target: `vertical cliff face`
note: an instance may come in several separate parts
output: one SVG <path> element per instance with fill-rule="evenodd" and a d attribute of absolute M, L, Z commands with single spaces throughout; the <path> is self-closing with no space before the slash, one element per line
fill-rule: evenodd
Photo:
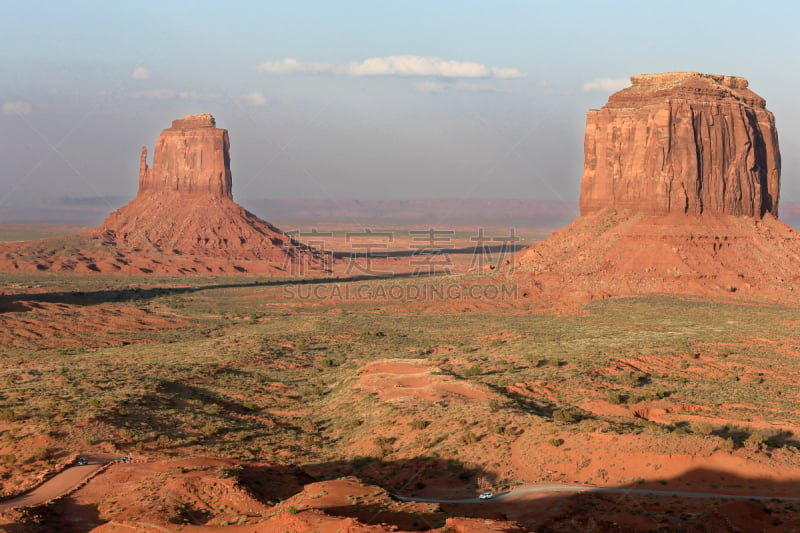
<path fill-rule="evenodd" d="M 780 156 L 774 117 L 765 107 L 765 100 L 748 89 L 744 78 L 693 73 L 670 73 L 632 76 L 632 86 L 612 95 L 603 108 L 588 112 L 585 139 L 585 160 L 580 199 L 581 217 L 545 240 L 521 251 L 506 263 L 521 280 L 531 281 L 529 292 L 556 301 L 579 301 L 625 295 L 665 293 L 730 297 L 741 296 L 796 301 L 800 282 L 800 234 L 777 219 L 780 183 Z"/>
<path fill-rule="evenodd" d="M 210 114 L 189 115 L 182 119 L 174 120 L 171 127 L 162 131 L 156 143 L 152 169 L 148 167 L 146 162 L 147 150 L 143 147 L 140 165 L 139 184 L 139 195 L 155 193 L 175 193 L 185 197 L 195 197 L 232 198 L 229 148 L 230 144 L 227 130 L 217 128 L 214 118 Z"/>
<path fill-rule="evenodd" d="M 765 108 L 765 100 L 748 89 L 745 78 L 701 74 L 689 72 L 632 76 L 632 86 L 611 96 L 603 109 L 588 111 L 584 146 L 585 161 L 580 200 L 581 215 L 605 208 L 632 208 L 652 214 L 663 214 L 672 212 L 696 214 L 709 213 L 762 217 L 766 212 L 777 216 L 780 179 L 780 156 L 773 114 Z"/>

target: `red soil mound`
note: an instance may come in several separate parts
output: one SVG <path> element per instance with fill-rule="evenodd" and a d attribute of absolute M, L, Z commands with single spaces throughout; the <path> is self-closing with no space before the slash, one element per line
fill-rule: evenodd
<path fill-rule="evenodd" d="M 649 293 L 670 293 L 696 295 L 763 297 L 778 300 L 791 298 L 800 286 L 800 235 L 790 227 L 771 216 L 760 219 L 722 215 L 691 216 L 682 214 L 650 216 L 640 212 L 621 212 L 606 210 L 581 217 L 546 240 L 522 251 L 509 261 L 517 270 L 519 276 L 531 276 L 540 291 L 549 294 L 576 294 L 588 299 Z"/>
<path fill-rule="evenodd" d="M 364 391 L 376 394 L 381 400 L 400 403 L 405 401 L 422 399 L 434 401 L 446 398 L 453 398 L 465 401 L 486 400 L 497 396 L 489 391 L 472 383 L 441 374 L 439 370 L 426 362 L 410 360 L 390 360 L 367 364 L 360 372 L 357 387 Z"/>

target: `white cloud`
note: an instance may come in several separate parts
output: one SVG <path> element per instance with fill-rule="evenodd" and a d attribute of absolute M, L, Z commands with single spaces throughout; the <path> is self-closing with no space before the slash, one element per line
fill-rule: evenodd
<path fill-rule="evenodd" d="M 259 92 L 251 92 L 244 96 L 243 99 L 246 104 L 253 106 L 264 106 L 266 103 L 266 98 L 263 93 Z"/>
<path fill-rule="evenodd" d="M 28 115 L 31 111 L 31 106 L 29 103 L 22 101 L 17 101 L 15 102 L 10 102 L 4 103 L 2 107 L 2 111 L 4 115 Z"/>
<path fill-rule="evenodd" d="M 516 68 L 489 66 L 477 62 L 447 60 L 430 56 L 396 55 L 384 57 L 374 57 L 358 62 L 351 62 L 345 65 L 317 63 L 302 63 L 288 57 L 280 61 L 263 63 L 257 67 L 258 72 L 273 73 L 330 73 L 353 76 L 395 76 L 418 77 L 459 78 L 521 78 L 525 75 Z"/>
<path fill-rule="evenodd" d="M 583 84 L 582 89 L 585 92 L 599 91 L 600 92 L 616 92 L 631 85 L 629 78 L 595 78 Z"/>
<path fill-rule="evenodd" d="M 302 63 L 290 58 L 286 58 L 280 61 L 262 63 L 257 67 L 257 71 L 267 73 L 331 73 L 337 70 L 334 65 L 318 63 Z"/>
<path fill-rule="evenodd" d="M 148 69 L 143 66 L 138 66 L 132 71 L 131 78 L 135 80 L 146 80 L 150 78 L 150 74 Z"/>
<path fill-rule="evenodd" d="M 430 57 L 406 55 L 399 55 L 382 58 L 370 58 L 360 62 L 351 62 L 347 67 L 346 73 L 355 76 L 365 76 L 380 75 L 426 77 L 465 78 L 518 78 L 523 76 L 519 70 L 511 68 L 490 67 L 479 63 L 445 60 L 435 57 Z"/>

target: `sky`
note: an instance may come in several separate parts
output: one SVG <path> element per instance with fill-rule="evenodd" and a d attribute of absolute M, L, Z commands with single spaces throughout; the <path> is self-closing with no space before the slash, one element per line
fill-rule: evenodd
<path fill-rule="evenodd" d="M 800 2 L 676 1 L 506 1 L 502 0 L 210 2 L 200 1 L 33 1 L 5 3 L 0 21 L 0 210 L 72 198 L 131 198 L 136 194 L 140 149 L 146 145 L 151 153 L 158 134 L 176 118 L 195 113 L 213 113 L 219 127 L 230 130 L 234 198 L 242 204 L 262 198 L 376 199 L 449 198 L 535 199 L 577 202 L 583 159 L 583 133 L 587 109 L 602 107 L 609 95 L 627 85 L 629 76 L 648 72 L 693 71 L 744 76 L 776 116 L 783 162 L 782 200 L 800 202 L 800 71 L 796 67 L 800 54 Z"/>

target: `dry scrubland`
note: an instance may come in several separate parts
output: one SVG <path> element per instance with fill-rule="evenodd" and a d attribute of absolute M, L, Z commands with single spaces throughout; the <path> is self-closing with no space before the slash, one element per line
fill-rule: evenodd
<path fill-rule="evenodd" d="M 539 481 L 735 493 L 791 494 L 800 475 L 799 399 L 800 363 L 797 308 L 754 303 L 723 303 L 657 296 L 596 301 L 557 315 L 542 312 L 535 301 L 494 302 L 456 301 L 419 302 L 286 299 L 329 280 L 296 282 L 262 278 L 131 278 L 4 275 L 0 299 L 1 368 L 0 423 L 0 488 L 5 495 L 16 494 L 80 454 L 112 457 L 128 453 L 145 463 L 114 467 L 96 480 L 116 488 L 92 496 L 92 482 L 68 502 L 15 519 L 29 525 L 89 513 L 89 524 L 118 520 L 197 524 L 257 523 L 278 512 L 304 515 L 315 499 L 300 495 L 292 505 L 286 502 L 307 483 L 352 476 L 380 491 L 439 498 L 473 497 L 480 489 L 503 490 Z M 370 504 L 357 494 L 341 504 L 317 505 L 330 513 L 394 523 L 407 530 L 441 527 L 448 515 L 507 517 L 531 529 L 561 531 L 639 516 L 634 528 L 670 527 L 691 529 L 725 514 L 723 502 L 666 502 L 660 498 L 600 496 L 560 497 L 558 505 L 449 506 L 408 510 L 378 494 Z M 374 291 L 393 286 L 487 283 L 486 276 L 469 274 L 448 277 L 338 282 Z M 796 527 L 800 503 L 753 504 L 775 527 Z M 245 508 L 224 498 L 239 489 L 260 504 Z M 119 487 L 111 482 L 126 467 L 129 475 Z M 194 491 L 187 490 L 196 471 L 204 474 Z M 295 481 L 265 487 L 287 476 Z M 191 499 L 202 491 L 218 496 Z M 197 456 L 219 459 L 191 463 Z"/>

